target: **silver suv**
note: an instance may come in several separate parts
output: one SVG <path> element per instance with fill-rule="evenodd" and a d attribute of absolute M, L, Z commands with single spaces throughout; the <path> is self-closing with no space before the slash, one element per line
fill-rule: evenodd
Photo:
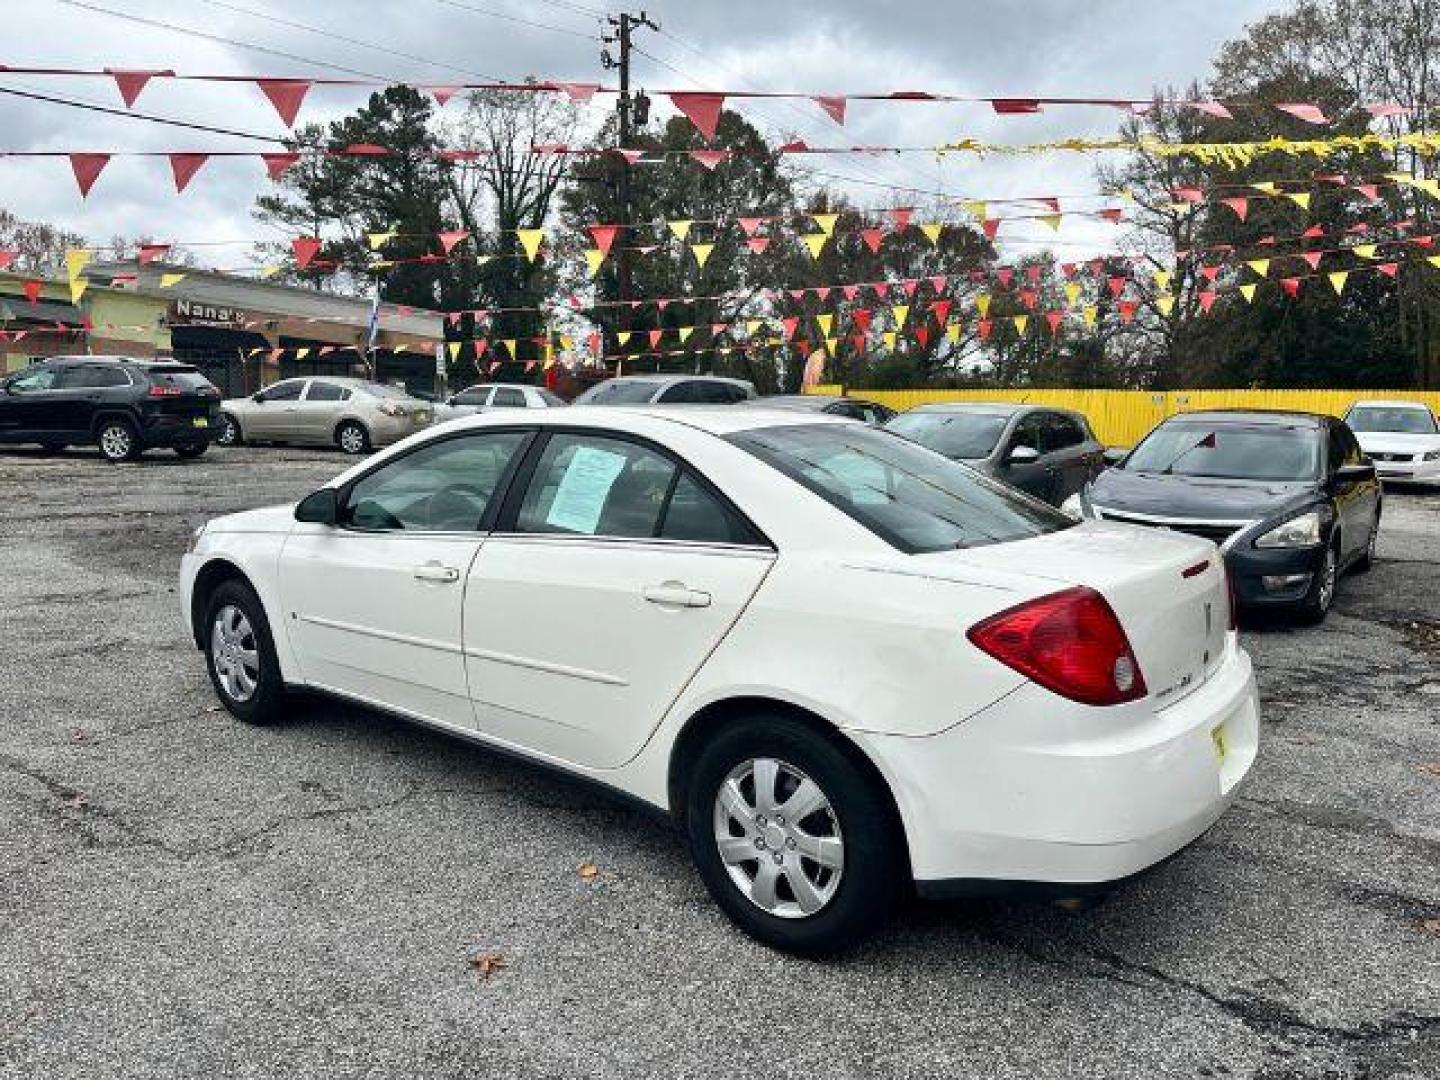
<path fill-rule="evenodd" d="M 337 446 L 349 454 L 363 454 L 375 447 L 388 445 L 429 426 L 434 418 L 433 406 L 395 387 L 353 378 L 319 377 L 284 379 L 248 397 L 227 399 L 221 403 L 221 430 L 216 442 L 225 447 L 253 441 Z"/>

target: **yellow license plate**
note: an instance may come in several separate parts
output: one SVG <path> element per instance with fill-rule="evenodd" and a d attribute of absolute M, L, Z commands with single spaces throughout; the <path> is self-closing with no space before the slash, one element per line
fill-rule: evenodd
<path fill-rule="evenodd" d="M 194 427 L 208 427 L 209 423 L 208 418 L 202 417 L 197 417 L 192 420 Z"/>
<path fill-rule="evenodd" d="M 1216 754 L 1217 761 L 1223 762 L 1227 753 L 1227 747 L 1225 733 L 1223 724 L 1211 730 L 1212 743 Z"/>

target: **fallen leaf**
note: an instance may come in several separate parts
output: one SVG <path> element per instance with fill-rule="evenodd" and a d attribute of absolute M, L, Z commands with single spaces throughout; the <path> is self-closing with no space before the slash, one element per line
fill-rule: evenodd
<path fill-rule="evenodd" d="M 1440 918 L 1429 918 L 1417 920 L 1417 927 L 1423 932 L 1438 936 L 1440 936 Z"/>
<path fill-rule="evenodd" d="M 488 980 L 495 972 L 505 968 L 507 964 L 503 954 L 490 952 L 485 952 L 472 957 L 469 962 L 482 980 Z"/>
<path fill-rule="evenodd" d="M 71 741 L 74 743 L 78 744 L 87 742 L 89 737 L 85 731 L 78 729 L 72 732 Z"/>
<path fill-rule="evenodd" d="M 581 864 L 577 869 L 578 874 L 583 880 L 590 881 L 594 880 L 597 876 L 599 872 L 598 868 L 595 864 L 587 862 Z"/>
<path fill-rule="evenodd" d="M 1417 767 L 1419 771 L 1436 776 L 1440 776 L 1440 761 L 1423 763 Z"/>
<path fill-rule="evenodd" d="M 63 802 L 64 807 L 78 809 L 87 806 L 87 800 L 83 794 L 76 792 L 66 797 Z"/>

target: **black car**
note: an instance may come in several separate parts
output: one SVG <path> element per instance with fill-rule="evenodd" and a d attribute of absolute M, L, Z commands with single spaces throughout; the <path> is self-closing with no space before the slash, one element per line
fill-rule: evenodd
<path fill-rule="evenodd" d="M 886 423 L 884 428 L 1018 488 L 1057 506 L 1104 468 L 1104 446 L 1096 439 L 1084 415 L 1059 408 L 998 402 L 948 402 L 920 406 L 898 415 Z"/>
<path fill-rule="evenodd" d="M 896 415 L 894 410 L 873 401 L 838 395 L 804 395 L 776 395 L 753 399 L 743 404 L 764 408 L 777 408 L 840 416 L 860 420 L 875 426 L 882 425 Z"/>
<path fill-rule="evenodd" d="M 1191 533 L 1214 541 L 1223 553 L 1240 606 L 1292 609 L 1314 621 L 1323 619 L 1334 598 L 1338 579 L 1348 569 L 1367 570 L 1373 561 L 1381 513 L 1381 489 L 1374 470 L 1347 424 L 1335 417 L 1296 412 L 1222 410 L 1179 414 L 1161 423 L 1111 469 L 1102 474 L 1065 507 L 1072 514 Z"/>
<path fill-rule="evenodd" d="M 97 445 L 105 458 L 112 461 L 131 460 L 150 447 L 169 447 L 182 457 L 200 456 L 220 431 L 220 393 L 197 369 L 183 364 L 108 357 L 64 357 L 37 363 L 0 381 L 0 443 L 37 443 L 54 452 L 70 445 Z"/>

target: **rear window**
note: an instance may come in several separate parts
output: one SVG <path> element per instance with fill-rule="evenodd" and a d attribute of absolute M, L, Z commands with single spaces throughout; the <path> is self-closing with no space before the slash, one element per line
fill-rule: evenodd
<path fill-rule="evenodd" d="M 180 365 L 167 365 L 163 366 L 151 366 L 144 369 L 151 384 L 173 387 L 184 391 L 215 390 L 213 384 L 196 368 Z"/>
<path fill-rule="evenodd" d="M 912 412 L 898 415 L 886 423 L 886 429 L 950 458 L 977 459 L 988 457 L 995 447 L 1008 422 L 1008 416 L 975 412 L 940 413 Z"/>
<path fill-rule="evenodd" d="M 915 553 L 982 546 L 1032 537 L 1070 527 L 1074 522 L 1054 509 L 936 453 L 887 432 L 858 425 L 816 424 L 755 429 L 731 434 L 727 439 L 812 491 L 900 550 Z"/>
<path fill-rule="evenodd" d="M 1137 446 L 1119 467 L 1132 472 L 1262 481 L 1295 482 L 1314 479 L 1321 473 L 1322 445 L 1320 429 L 1311 426 L 1297 427 L 1274 424 L 1247 426 L 1237 423 L 1164 422 Z"/>

